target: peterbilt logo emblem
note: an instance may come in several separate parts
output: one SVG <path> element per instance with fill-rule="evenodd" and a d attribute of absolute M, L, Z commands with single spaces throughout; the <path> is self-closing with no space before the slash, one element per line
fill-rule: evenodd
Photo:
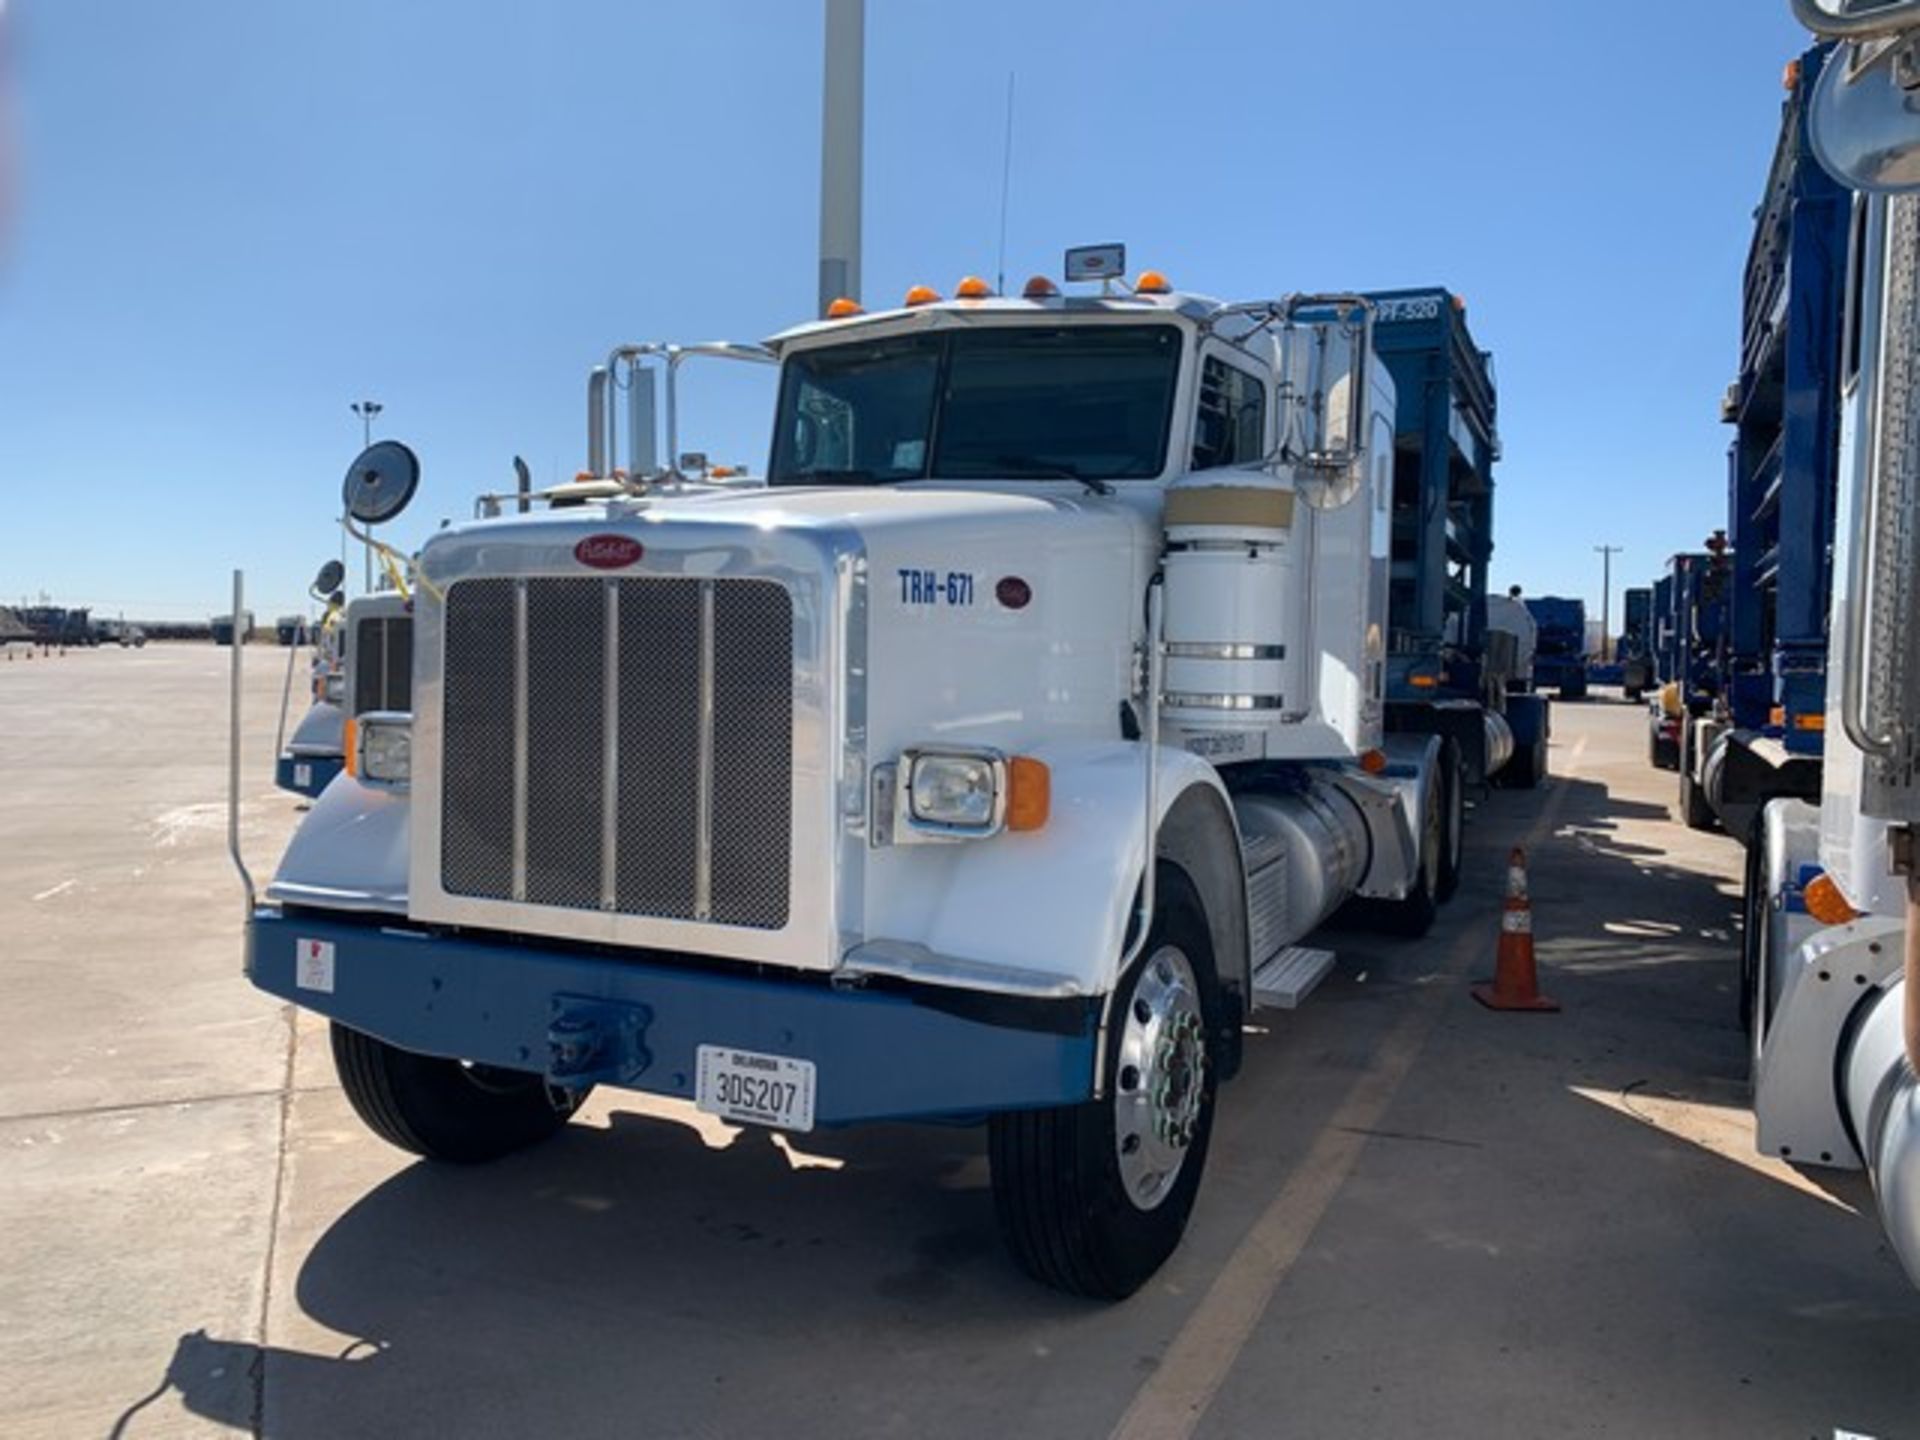
<path fill-rule="evenodd" d="M 642 543 L 636 539 L 616 534 L 599 534 L 587 537 L 578 542 L 574 548 L 575 558 L 583 564 L 600 569 L 615 569 L 628 567 L 640 560 L 645 551 Z"/>

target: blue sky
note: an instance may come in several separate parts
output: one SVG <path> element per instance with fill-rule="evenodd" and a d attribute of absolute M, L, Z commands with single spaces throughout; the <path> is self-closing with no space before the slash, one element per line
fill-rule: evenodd
<path fill-rule="evenodd" d="M 203 616 L 221 608 L 231 567 L 245 565 L 259 610 L 290 608 L 338 537 L 329 520 L 360 433 L 348 402 L 367 395 L 387 405 L 380 427 L 422 453 L 423 492 L 391 537 L 409 544 L 510 478 L 516 452 L 545 480 L 583 462 L 585 369 L 620 339 L 759 338 L 809 315 L 816 266 L 820 13 L 816 0 L 531 4 L 92 0 L 10 0 L 5 48 L 15 191 L 0 261 L 0 603 L 38 594 L 144 616 Z M 1071 4 L 869 0 L 865 268 L 869 302 L 995 267 L 1006 75 L 1018 76 L 1008 274 L 1056 273 L 1065 245 L 1114 239 L 1185 287 L 1237 299 L 1301 289 L 1444 283 L 1466 296 L 1477 340 L 1496 353 L 1505 457 L 1499 476 L 1496 582 L 1599 598 L 1598 542 L 1626 545 L 1614 573 L 1638 581 L 1722 522 L 1726 440 L 1716 404 L 1735 367 L 1741 268 L 1779 117 L 1781 65 L 1805 46 L 1782 0 L 1695 0 L 1542 7 L 1537 0 Z M 757 377 L 701 387 L 696 374 L 682 443 L 763 466 L 768 389 Z"/>

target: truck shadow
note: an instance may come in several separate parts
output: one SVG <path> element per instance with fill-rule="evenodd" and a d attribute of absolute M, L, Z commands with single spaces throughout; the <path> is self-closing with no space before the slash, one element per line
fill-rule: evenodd
<path fill-rule="evenodd" d="M 365 1195 L 329 1226 L 299 1267 L 296 1296 L 303 1317 L 343 1337 L 330 1349 L 262 1348 L 192 1333 L 180 1339 L 165 1379 L 194 1413 L 266 1436 L 549 1434 L 586 1418 L 631 1413 L 644 1397 L 646 1419 L 619 1433 L 706 1434 L 705 1409 L 738 1383 L 764 1392 L 782 1371 L 797 1390 L 809 1385 L 808 1357 L 835 1356 L 825 1373 L 849 1384 L 880 1333 L 888 1350 L 967 1352 L 1017 1324 L 1029 1332 L 1097 1313 L 1023 1278 L 999 1252 L 980 1131 L 897 1125 L 798 1137 L 794 1146 L 761 1131 L 739 1131 L 719 1150 L 688 1124 L 616 1110 L 604 1128 L 578 1122 L 542 1149 L 474 1170 L 415 1163 Z M 251 1372 L 254 1394 L 236 1393 L 231 1376 Z"/>
<path fill-rule="evenodd" d="M 1387 1115 L 1346 1203 L 1367 1216 L 1375 1190 L 1418 1220 L 1412 1274 L 1434 1268 L 1433 1295 L 1464 1315 L 1500 1313 L 1518 1302 L 1493 1273 L 1471 1283 L 1442 1268 L 1453 1257 L 1527 1233 L 1537 1266 L 1585 1275 L 1592 1235 L 1573 1225 L 1540 1236 L 1531 1207 L 1544 1186 L 1570 1194 L 1609 1173 L 1676 1185 L 1723 1222 L 1677 1221 L 1670 1205 L 1607 1224 L 1616 1306 L 1647 1321 L 1647 1365 L 1661 1361 L 1658 1274 L 1686 1274 L 1684 1309 L 1705 1314 L 1736 1293 L 1745 1308 L 1714 1346 L 1739 1364 L 1741 1324 L 1795 1336 L 1840 1369 L 1867 1325 L 1913 1336 L 1911 1293 L 1873 1252 L 1873 1220 L 1783 1187 L 1688 1136 L 1660 1129 L 1649 1096 L 1733 1109 L 1744 1103 L 1745 1043 L 1735 1014 L 1737 888 L 1633 837 L 1639 822 L 1667 822 L 1664 807 L 1611 795 L 1597 780 L 1554 780 L 1554 821 L 1529 854 L 1544 984 L 1567 1008 L 1560 1017 L 1493 1016 L 1467 999 L 1466 983 L 1490 970 L 1508 849 L 1538 817 L 1542 800 L 1494 794 L 1477 817 L 1462 889 L 1425 941 L 1339 933 L 1337 974 L 1304 1010 L 1266 1018 L 1223 1113 L 1208 1195 L 1164 1293 L 1113 1309 L 1079 1303 L 1028 1282 L 1000 1252 L 979 1130 L 891 1125 L 785 1139 L 754 1129 L 730 1133 L 622 1108 L 570 1127 L 547 1147 L 477 1170 L 413 1164 L 375 1187 L 328 1224 L 297 1270 L 298 1340 L 266 1348 L 194 1333 L 181 1337 L 159 1388 L 129 1409 L 116 1435 L 169 1388 L 201 1417 L 267 1437 L 412 1434 L 533 1435 L 583 1429 L 679 1436 L 761 1432 L 959 1434 L 997 1414 L 1007 1433 L 1105 1433 L 1103 1397 L 1125 1396 L 1156 1361 L 1153 1339 L 1228 1262 L 1245 1224 L 1280 1190 L 1414 991 L 1440 987 L 1441 1020 L 1407 1087 L 1407 1112 Z M 1748 1255 L 1786 1235 L 1770 1279 L 1748 1275 Z M 1401 1278 L 1387 1283 L 1386 1313 L 1417 1309 Z M 1464 1219 L 1447 1197 L 1482 1198 L 1488 1213 Z M 1858 1186 L 1810 1178 L 1859 1210 Z M 1844 1264 L 1827 1253 L 1838 1223 L 1851 1235 Z M 1530 1112 L 1531 1126 L 1486 1119 Z"/>

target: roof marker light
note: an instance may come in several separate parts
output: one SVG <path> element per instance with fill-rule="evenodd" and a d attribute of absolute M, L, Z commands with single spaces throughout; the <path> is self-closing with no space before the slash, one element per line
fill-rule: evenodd
<path fill-rule="evenodd" d="M 1156 295 L 1169 293 L 1172 287 L 1167 277 L 1163 272 L 1149 269 L 1140 274 L 1133 287 L 1136 294 L 1151 294 Z"/>
<path fill-rule="evenodd" d="M 955 294 L 958 299 L 972 300 L 992 298 L 994 292 L 989 284 L 981 277 L 969 275 L 962 278 L 956 287 Z"/>
<path fill-rule="evenodd" d="M 912 307 L 939 302 L 942 296 L 930 286 L 916 284 L 907 291 L 903 302 L 905 306 Z"/>
<path fill-rule="evenodd" d="M 854 299 L 845 296 L 834 299 L 826 309 L 826 319 L 840 319 L 859 315 L 864 313 L 863 307 Z"/>
<path fill-rule="evenodd" d="M 1022 291 L 1023 297 L 1032 300 L 1056 298 L 1060 295 L 1058 287 L 1050 280 L 1043 276 L 1035 275 L 1027 281 Z"/>

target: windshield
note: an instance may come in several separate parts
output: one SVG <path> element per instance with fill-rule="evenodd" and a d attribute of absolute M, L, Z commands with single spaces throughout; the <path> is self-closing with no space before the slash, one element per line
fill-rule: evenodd
<path fill-rule="evenodd" d="M 1052 478 L 1104 481 L 1158 477 L 1164 466 L 1180 349 L 1177 327 L 1157 324 L 994 327 L 897 337 L 795 352 L 784 366 L 770 482 L 778 484 L 876 483 L 923 478 L 958 480 Z"/>

